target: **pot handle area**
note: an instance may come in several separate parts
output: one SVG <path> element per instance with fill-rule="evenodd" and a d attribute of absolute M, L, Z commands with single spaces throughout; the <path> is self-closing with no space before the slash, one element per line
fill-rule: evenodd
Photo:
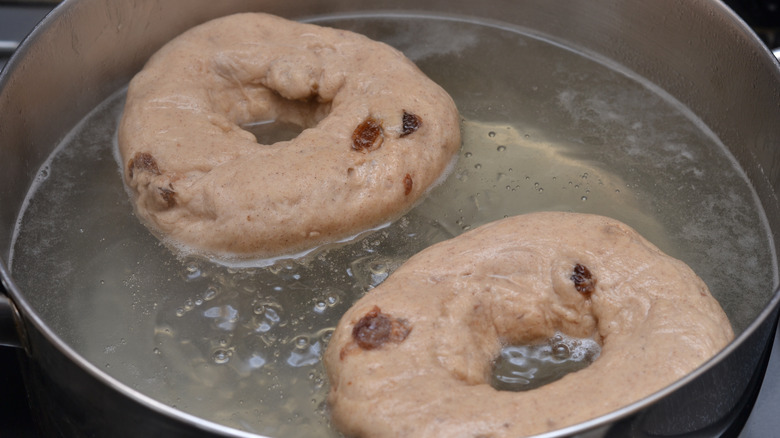
<path fill-rule="evenodd" d="M 7 346 L 21 348 L 22 345 L 19 333 L 21 333 L 21 318 L 15 305 L 6 293 L 5 284 L 0 289 L 0 347 Z"/>

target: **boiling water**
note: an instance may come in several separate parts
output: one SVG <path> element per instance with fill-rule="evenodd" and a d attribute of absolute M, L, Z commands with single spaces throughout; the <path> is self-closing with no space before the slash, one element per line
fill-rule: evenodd
<path fill-rule="evenodd" d="M 565 375 L 583 369 L 595 361 L 601 353 L 601 347 L 595 340 L 588 338 L 580 339 L 571 337 L 561 333 L 557 333 L 552 337 L 542 344 L 522 345 L 512 345 L 504 347 L 494 362 L 491 382 L 491 386 L 499 390 L 510 391 L 525 391 L 537 388 L 560 379 Z"/>
<path fill-rule="evenodd" d="M 720 142 L 683 107 L 640 79 L 519 29 L 447 18 L 396 15 L 323 18 L 320 23 L 351 29 L 400 48 L 454 97 L 462 116 L 463 145 L 457 165 L 446 181 L 401 220 L 350 242 L 324 247 L 300 260 L 281 260 L 266 268 L 232 269 L 195 258 L 178 258 L 137 222 L 123 185 L 112 146 L 124 96 L 120 91 L 78 125 L 43 168 L 18 226 L 12 270 L 17 282 L 41 317 L 74 349 L 115 378 L 160 401 L 209 420 L 245 430 L 276 436 L 335 436 L 329 425 L 326 405 L 327 383 L 320 357 L 339 318 L 354 301 L 382 281 L 408 257 L 430 245 L 500 217 L 542 210 L 560 210 L 603 214 L 627 222 L 668 253 L 687 262 L 706 281 L 740 332 L 759 312 L 776 282 L 773 250 L 764 217 L 749 183 Z"/>

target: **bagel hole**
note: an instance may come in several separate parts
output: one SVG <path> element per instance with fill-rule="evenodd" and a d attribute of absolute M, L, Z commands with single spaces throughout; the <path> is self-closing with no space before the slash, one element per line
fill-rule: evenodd
<path fill-rule="evenodd" d="M 567 374 L 581 370 L 593 363 L 600 355 L 601 347 L 595 340 L 588 338 L 575 338 L 558 333 L 544 343 L 529 345 L 511 345 L 503 347 L 498 357 L 494 360 L 490 385 L 497 390 L 518 392 L 535 389 L 563 378 Z"/>
<path fill-rule="evenodd" d="M 278 142 L 289 141 L 297 137 L 305 128 L 297 124 L 279 120 L 266 120 L 248 123 L 241 125 L 241 128 L 249 132 L 255 136 L 257 143 L 266 145 L 270 145 Z"/>

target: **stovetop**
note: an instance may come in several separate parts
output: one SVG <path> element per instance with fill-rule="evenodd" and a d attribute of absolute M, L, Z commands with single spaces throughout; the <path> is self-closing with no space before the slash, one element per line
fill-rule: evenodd
<path fill-rule="evenodd" d="M 0 437 L 43 438 L 37 431 L 28 407 L 18 359 L 19 351 L 9 348 L 0 348 Z M 780 328 L 775 337 L 770 362 L 766 371 L 763 385 L 747 422 L 738 436 L 742 438 L 767 437 L 780 436 Z M 0 1 L 0 70 L 15 47 L 14 42 L 20 42 L 32 29 L 52 8 L 54 1 Z M 727 0 L 726 3 L 746 21 L 770 48 L 780 47 L 780 0 Z"/>

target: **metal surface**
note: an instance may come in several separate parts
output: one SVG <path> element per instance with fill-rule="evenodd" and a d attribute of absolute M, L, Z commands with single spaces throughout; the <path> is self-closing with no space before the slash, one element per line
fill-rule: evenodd
<path fill-rule="evenodd" d="M 3 295 L 0 295 L 0 347 L 4 346 L 13 347 L 21 347 L 22 343 L 20 336 L 20 332 L 19 327 L 21 319 L 16 308 L 7 296 Z"/>
<path fill-rule="evenodd" d="M 564 39 L 581 48 L 616 60 L 658 84 L 694 110 L 728 145 L 742 145 L 733 152 L 754 183 L 772 224 L 780 223 L 776 189 L 780 187 L 779 120 L 780 73 L 767 52 L 734 16 L 713 4 L 697 1 L 673 8 L 646 2 L 610 4 L 602 10 L 588 2 L 571 2 L 571 14 L 559 14 L 546 2 L 529 2 L 524 10 L 507 1 L 498 1 L 490 9 L 483 4 L 459 4 L 460 12 L 518 23 Z M 0 246 L 5 257 L 18 210 L 32 178 L 57 141 L 95 105 L 129 79 L 150 53 L 174 34 L 208 18 L 235 10 L 255 8 L 293 17 L 321 13 L 324 7 L 316 2 L 283 3 L 279 2 L 191 2 L 185 14 L 160 2 L 115 3 L 89 0 L 68 3 L 54 14 L 14 59 L 0 82 L 0 136 L 3 157 L 14 157 L 14 164 L 0 168 L 3 210 L 0 214 Z M 163 435 L 167 436 L 248 435 L 200 420 L 149 399 L 118 382 L 68 348 L 25 303 L 24 292 L 17 289 L 3 265 L 2 274 L 13 298 L 23 311 L 31 341 L 31 358 L 26 360 L 27 379 L 36 382 L 32 390 L 38 415 L 58 429 L 51 434 L 115 436 Z M 722 422 L 743 403 L 743 395 L 760 383 L 768 342 L 775 330 L 779 297 L 776 292 L 765 310 L 731 346 L 699 372 L 650 399 L 590 423 L 590 436 L 643 436 L 660 424 L 666 424 L 664 434 L 702 430 L 701 424 L 688 424 L 688 418 L 702 418 L 711 437 L 735 432 Z M 449 2 L 429 2 L 397 1 L 391 5 L 375 2 L 360 5 L 366 9 L 453 9 Z M 679 46 L 680 33 L 658 31 L 661 21 L 672 30 L 690 32 L 687 48 Z M 335 9 L 350 10 L 348 2 L 327 5 Z M 52 80 L 52 62 L 56 64 L 57 80 Z M 133 26 L 140 22 L 147 24 L 143 32 Z M 583 428 L 572 428 L 561 433 L 581 432 Z M 686 418 L 670 422 L 682 411 Z M 60 96 L 54 105 L 49 101 L 52 95 Z M 64 409 L 66 416 L 51 417 Z M 716 48 L 721 57 L 709 56 Z M 745 78 L 734 85 L 733 77 Z M 83 65 L 98 66 L 84 71 Z"/>

